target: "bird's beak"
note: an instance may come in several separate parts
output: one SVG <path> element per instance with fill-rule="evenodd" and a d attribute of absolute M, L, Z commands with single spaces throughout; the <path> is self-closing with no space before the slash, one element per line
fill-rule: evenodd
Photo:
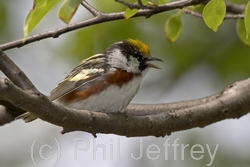
<path fill-rule="evenodd" d="M 149 68 L 150 67 L 158 69 L 162 69 L 161 68 L 153 64 L 147 62 L 150 61 L 159 61 L 163 62 L 164 61 L 158 58 L 152 57 L 150 55 L 150 58 L 149 56 L 146 64 Z"/>

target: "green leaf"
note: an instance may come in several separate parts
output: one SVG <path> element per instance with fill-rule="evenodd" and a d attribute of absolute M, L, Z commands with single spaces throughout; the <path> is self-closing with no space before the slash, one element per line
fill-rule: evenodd
<path fill-rule="evenodd" d="M 131 18 L 132 17 L 136 14 L 137 14 L 138 10 L 139 9 L 134 8 L 134 9 L 127 8 L 124 13 L 124 18 L 127 19 Z M 147 5 L 148 5 L 152 6 L 152 2 L 149 0 L 142 0 L 142 4 L 146 6 Z M 133 3 L 136 4 L 138 4 L 138 2 Z"/>
<path fill-rule="evenodd" d="M 124 13 L 124 18 L 127 19 L 128 19 L 134 16 L 138 11 L 138 9 L 133 9 L 127 8 Z"/>
<path fill-rule="evenodd" d="M 242 42 L 249 47 L 250 47 L 250 38 L 247 38 L 247 34 L 246 36 L 247 33 L 245 24 L 244 19 L 238 19 L 237 22 L 237 33 Z"/>
<path fill-rule="evenodd" d="M 167 40 L 171 43 L 175 42 L 178 38 L 181 32 L 182 26 L 181 20 L 180 17 L 180 12 L 177 12 L 179 13 L 173 15 L 166 20 L 164 28 L 165 35 Z"/>
<path fill-rule="evenodd" d="M 68 24 L 75 13 L 78 7 L 82 1 L 83 0 L 65 0 L 60 9 L 58 14 L 60 19 L 66 23 L 67 24 Z"/>
<path fill-rule="evenodd" d="M 198 13 L 202 14 L 203 11 L 205 6 L 204 4 L 198 4 L 200 5 L 192 6 L 191 9 L 192 10 L 195 12 L 199 12 Z"/>
<path fill-rule="evenodd" d="M 246 31 L 246 38 L 250 37 L 249 36 L 250 30 L 250 1 L 249 1 L 246 6 L 245 13 L 245 18 L 244 19 Z"/>
<path fill-rule="evenodd" d="M 34 0 L 33 9 L 31 10 L 30 11 L 27 16 L 24 25 L 24 37 L 25 39 L 28 35 L 42 19 L 60 0 Z"/>
<path fill-rule="evenodd" d="M 226 12 L 226 6 L 223 0 L 210 0 L 205 7 L 203 11 L 203 19 L 206 25 L 211 29 L 216 32 L 219 26 L 222 22 L 225 16 Z"/>

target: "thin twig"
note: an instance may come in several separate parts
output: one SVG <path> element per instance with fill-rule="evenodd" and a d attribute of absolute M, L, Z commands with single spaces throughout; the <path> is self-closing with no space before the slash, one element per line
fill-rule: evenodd
<path fill-rule="evenodd" d="M 242 14 L 226 14 L 224 18 L 225 19 L 235 19 L 244 18 L 244 15 Z M 202 14 L 199 13 L 191 10 L 187 8 L 185 8 L 184 11 L 186 14 L 190 14 L 191 15 L 199 18 L 203 18 Z"/>
<path fill-rule="evenodd" d="M 14 41 L 0 45 L 0 49 L 5 50 L 11 49 L 12 48 L 21 47 L 30 43 L 52 37 L 55 38 L 59 37 L 61 35 L 74 30 L 90 26 L 101 23 L 124 19 L 124 12 L 108 13 L 109 14 L 102 13 L 98 11 L 91 6 L 86 2 L 83 1 L 83 3 L 91 13 L 92 11 L 94 15 L 97 15 L 95 17 L 81 22 L 75 23 L 56 29 L 42 33 L 29 37 L 24 41 L 22 39 Z M 181 1 L 176 1 L 162 5 L 160 5 L 151 9 L 140 9 L 134 17 L 139 17 L 144 16 L 147 18 L 153 15 L 167 11 L 175 9 L 179 9 L 190 6 L 195 5 L 197 5 L 207 1 L 208 0 L 179 0 Z M 229 3 L 228 8 L 229 6 L 231 11 L 242 11 L 245 7 L 241 5 L 234 5 L 230 4 Z M 243 18 L 243 15 L 226 15 L 226 18 Z M 99 12 L 98 14 L 96 13 Z"/>
<path fill-rule="evenodd" d="M 42 33 L 29 37 L 24 41 L 22 39 L 14 41 L 0 45 L 0 49 L 5 50 L 11 49 L 12 48 L 21 47 L 30 43 L 52 37 L 55 38 L 59 37 L 61 35 L 74 30 L 90 26 L 101 23 L 124 19 L 124 12 L 118 12 L 114 13 L 110 13 L 106 14 L 102 13 L 99 15 L 95 17 L 81 22 L 75 23 L 56 29 Z M 144 16 L 148 18 L 153 15 L 156 14 L 175 9 L 179 9 L 185 7 L 202 3 L 205 0 L 182 0 L 180 1 L 176 1 L 162 5 L 155 7 L 157 8 L 151 9 L 142 9 L 138 11 L 136 15 L 132 16 L 135 17 L 139 17 Z"/>
<path fill-rule="evenodd" d="M 246 17 L 242 14 L 226 14 L 224 18 L 225 19 L 238 19 Z"/>
<path fill-rule="evenodd" d="M 237 14 L 241 14 L 245 11 L 246 7 L 246 5 L 244 4 L 237 4 L 229 2 L 224 2 L 226 3 L 227 11 L 228 12 Z"/>
<path fill-rule="evenodd" d="M 138 4 L 134 3 L 129 3 L 122 0 L 115 0 L 115 1 L 124 5 L 125 6 L 126 6 L 131 9 L 153 9 L 157 7 L 158 6 L 147 6 L 143 5 L 142 1 L 140 0 L 138 0 Z"/>
<path fill-rule="evenodd" d="M 142 0 L 138 0 L 138 5 L 142 7 L 145 7 L 142 2 Z"/>
<path fill-rule="evenodd" d="M 81 5 L 85 8 L 91 13 L 95 16 L 101 15 L 102 13 L 101 12 L 97 10 L 92 6 L 85 0 L 83 0 L 81 4 Z"/>
<path fill-rule="evenodd" d="M 189 14 L 196 17 L 201 18 L 203 18 L 202 14 L 199 13 L 194 11 L 187 8 L 186 7 L 183 11 L 187 14 Z"/>
<path fill-rule="evenodd" d="M 129 3 L 122 0 L 114 0 L 119 3 L 120 3 L 125 6 L 126 6 L 131 9 L 137 8 L 135 9 L 142 9 L 140 8 L 142 7 L 137 4 Z"/>

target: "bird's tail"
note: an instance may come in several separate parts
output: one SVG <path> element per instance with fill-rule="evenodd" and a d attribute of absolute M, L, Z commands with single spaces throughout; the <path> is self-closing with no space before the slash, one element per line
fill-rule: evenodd
<path fill-rule="evenodd" d="M 27 123 L 32 121 L 38 118 L 36 116 L 31 114 L 32 113 L 27 112 L 15 118 L 17 120 L 18 119 L 22 119 Z"/>

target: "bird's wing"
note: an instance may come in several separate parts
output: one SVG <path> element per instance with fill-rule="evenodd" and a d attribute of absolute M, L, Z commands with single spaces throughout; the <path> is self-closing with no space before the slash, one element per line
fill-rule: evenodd
<path fill-rule="evenodd" d="M 107 62 L 106 57 L 104 54 L 97 54 L 83 61 L 71 71 L 71 73 L 63 80 L 51 91 L 50 96 L 50 100 L 53 101 L 65 95 L 83 85 L 93 80 L 98 78 L 104 74 L 105 73 L 106 73 L 109 68 L 109 65 L 105 63 Z"/>

